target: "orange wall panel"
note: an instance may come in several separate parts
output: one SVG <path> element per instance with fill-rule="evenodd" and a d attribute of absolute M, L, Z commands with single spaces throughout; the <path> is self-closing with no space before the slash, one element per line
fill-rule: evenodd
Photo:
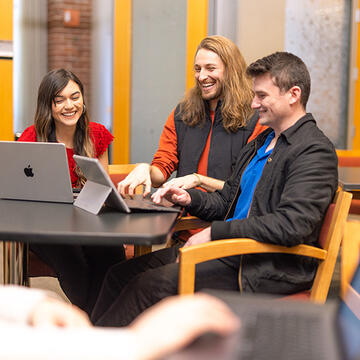
<path fill-rule="evenodd" d="M 13 95 L 13 64 L 12 60 L 0 59 L 0 75 L 1 79 L 0 86 L 0 107 L 1 111 L 0 128 L 0 140 L 13 140 L 14 137 L 13 132 L 13 115 L 12 111 Z M 0 0 L 0 40 L 4 40 L 11 41 L 13 38 L 13 0 Z"/>
<path fill-rule="evenodd" d="M 12 103 L 13 95 L 12 70 L 13 64 L 12 60 L 0 60 L 0 74 L 1 78 L 0 85 L 0 107 L 1 111 L 0 128 L 0 140 L 14 140 L 13 125 L 13 120 Z"/>
<path fill-rule="evenodd" d="M 194 86 L 194 71 L 193 69 L 195 52 L 200 42 L 207 34 L 208 5 L 208 0 L 187 0 L 187 48 L 186 71 L 186 90 Z"/>
<path fill-rule="evenodd" d="M 360 81 L 359 76 L 358 74 L 358 78 L 355 82 L 354 91 L 354 117 L 353 122 L 354 120 L 355 134 L 353 141 L 352 148 L 355 149 L 360 149 Z M 356 65 L 359 75 L 360 68 L 360 27 L 358 23 L 357 26 L 357 46 Z M 359 9 L 360 3 L 358 0 L 357 4 L 357 8 Z"/>
<path fill-rule="evenodd" d="M 11 0 L 0 0 L 0 40 L 12 40 L 13 38 L 13 1 Z"/>
<path fill-rule="evenodd" d="M 130 153 L 130 133 L 131 89 L 131 53 L 132 23 L 131 19 L 132 11 L 132 4 L 131 0 L 114 1 L 115 10 L 114 13 L 114 63 L 113 72 L 114 76 L 113 89 L 113 133 L 114 137 L 112 163 L 129 163 Z"/>

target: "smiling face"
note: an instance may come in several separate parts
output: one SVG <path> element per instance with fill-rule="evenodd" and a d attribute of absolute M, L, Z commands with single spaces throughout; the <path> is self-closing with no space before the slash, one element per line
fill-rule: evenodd
<path fill-rule="evenodd" d="M 221 59 L 215 52 L 202 48 L 196 54 L 194 67 L 195 71 L 195 78 L 198 86 L 202 94 L 202 99 L 210 101 L 210 109 L 215 110 L 218 101 L 222 94 L 223 83 L 225 74 L 225 66 Z"/>
<path fill-rule="evenodd" d="M 256 76 L 253 81 L 254 97 L 252 103 L 252 108 L 259 111 L 259 121 L 261 125 L 266 125 L 276 130 L 280 128 L 285 120 L 292 114 L 291 105 L 294 101 L 291 90 L 287 91 L 281 91 L 279 87 L 275 85 L 275 84 L 269 73 Z"/>
<path fill-rule="evenodd" d="M 54 119 L 57 126 L 67 126 L 72 127 L 76 125 L 83 112 L 83 97 L 79 87 L 73 80 L 69 80 L 69 81 L 63 90 L 62 90 L 54 97 L 54 101 L 52 103 L 52 115 Z"/>

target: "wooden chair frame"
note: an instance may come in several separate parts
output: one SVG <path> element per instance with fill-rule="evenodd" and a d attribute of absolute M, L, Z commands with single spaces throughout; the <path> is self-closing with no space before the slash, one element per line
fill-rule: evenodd
<path fill-rule="evenodd" d="M 336 150 L 336 151 L 338 158 L 338 167 L 360 167 L 360 150 Z M 352 203 L 350 209 L 350 214 L 355 214 L 360 215 L 360 191 L 354 190 L 352 191 L 351 191 L 353 195 Z"/>
<path fill-rule="evenodd" d="M 360 221 L 347 221 L 345 225 L 344 234 L 342 243 L 341 258 L 341 292 L 342 298 L 344 298 L 350 284 L 352 278 L 356 269 L 360 256 Z"/>
<path fill-rule="evenodd" d="M 130 173 L 139 164 L 109 164 L 108 167 L 108 173 L 110 177 L 111 178 L 117 175 L 126 175 Z M 135 194 L 142 194 L 143 192 L 143 187 L 144 186 L 140 185 L 135 189 Z M 118 184 L 114 185 L 117 186 L 117 185 Z"/>
<path fill-rule="evenodd" d="M 138 165 L 136 164 L 109 164 L 108 167 L 108 172 L 110 175 L 113 174 L 128 174 Z"/>
<path fill-rule="evenodd" d="M 312 257 L 320 261 L 310 294 L 310 300 L 323 304 L 326 300 L 340 245 L 352 198 L 351 194 L 338 189 L 333 202 L 334 205 L 329 226 L 323 248 L 316 247 L 302 244 L 290 247 L 262 243 L 252 239 L 246 238 L 230 239 L 218 240 L 203 244 L 180 249 L 179 260 L 179 294 L 190 294 L 194 292 L 195 274 L 195 265 L 199 263 L 223 257 L 245 254 L 266 253 L 279 253 L 299 255 Z M 179 219 L 178 229 L 182 227 L 181 222 L 190 222 L 191 219 Z"/>

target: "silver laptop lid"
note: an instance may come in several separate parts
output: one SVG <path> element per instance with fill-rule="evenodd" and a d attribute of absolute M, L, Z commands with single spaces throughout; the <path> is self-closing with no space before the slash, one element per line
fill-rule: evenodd
<path fill-rule="evenodd" d="M 134 199 L 125 198 L 124 200 L 115 187 L 112 181 L 100 163 L 98 159 L 74 155 L 73 157 L 87 179 L 86 183 L 79 195 L 74 203 L 74 205 L 93 213 L 98 214 L 101 208 L 104 203 L 110 207 L 117 209 L 123 212 L 129 213 L 133 211 L 148 212 L 181 212 L 181 208 L 177 206 L 172 206 L 156 205 L 149 199 L 144 199 L 142 195 L 135 195 Z"/>
<path fill-rule="evenodd" d="M 86 177 L 87 181 L 84 187 L 75 201 L 74 205 L 86 210 L 95 214 L 99 212 L 101 206 L 104 201 L 109 206 L 126 213 L 130 213 L 130 210 L 124 200 L 118 192 L 109 176 L 100 163 L 98 159 L 74 155 L 73 157 L 79 167 Z"/>
<path fill-rule="evenodd" d="M 72 203 L 73 196 L 65 145 L 57 143 L 25 142 L 5 141 L 0 141 L 0 197 L 6 199 Z"/>

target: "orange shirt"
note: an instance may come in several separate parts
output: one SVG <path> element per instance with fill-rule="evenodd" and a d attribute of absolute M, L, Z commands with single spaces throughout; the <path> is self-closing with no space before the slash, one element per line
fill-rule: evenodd
<path fill-rule="evenodd" d="M 255 139 L 259 134 L 268 128 L 268 126 L 262 125 L 258 122 L 260 121 L 258 120 L 254 129 L 253 132 L 249 138 L 247 142 L 248 143 Z"/>
<path fill-rule="evenodd" d="M 170 176 L 177 168 L 179 162 L 177 154 L 177 135 L 175 125 L 174 115 L 175 109 L 174 109 L 169 116 L 164 126 L 163 132 L 160 137 L 158 149 L 153 158 L 151 165 L 153 165 L 160 169 L 164 176 L 166 181 Z"/>

